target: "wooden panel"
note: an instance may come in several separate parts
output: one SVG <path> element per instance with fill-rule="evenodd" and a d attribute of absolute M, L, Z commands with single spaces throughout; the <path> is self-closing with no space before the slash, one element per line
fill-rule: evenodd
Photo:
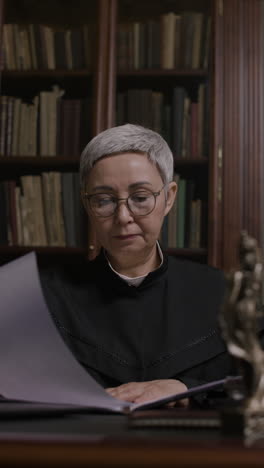
<path fill-rule="evenodd" d="M 0 0 L 0 50 L 2 50 L 2 41 L 3 27 L 4 9 L 4 0 Z M 3 60 L 0 60 L 0 70 L 2 73 L 3 64 Z"/>
<path fill-rule="evenodd" d="M 248 96 L 243 95 L 243 76 L 240 72 L 240 65 L 243 61 L 242 53 L 243 39 L 243 33 L 241 29 L 241 18 L 242 14 L 239 8 L 239 0 L 231 0 L 224 3 L 224 93 L 223 126 L 224 139 L 223 150 L 224 159 L 223 164 L 223 208 L 224 212 L 223 235 L 223 248 L 224 254 L 223 267 L 228 269 L 237 264 L 237 252 L 236 248 L 238 241 L 241 228 L 241 211 L 242 207 L 241 190 L 241 167 L 243 159 L 243 143 L 242 138 L 243 116 L 243 103 Z"/>
<path fill-rule="evenodd" d="M 107 117 L 106 128 L 109 128 L 113 126 L 115 121 L 116 95 L 116 55 L 117 57 L 116 48 L 116 34 L 117 12 L 117 0 L 110 0 L 109 15 L 109 20 L 110 24 L 108 45 L 109 49 L 108 64 L 108 68 L 107 91 L 108 94 L 107 99 Z"/>
<path fill-rule="evenodd" d="M 94 101 L 94 107 L 93 111 L 94 115 L 93 124 L 93 135 L 96 135 L 106 128 L 107 96 L 108 59 L 109 51 L 108 46 L 109 24 L 109 0 L 99 0 L 99 17 L 98 21 L 99 23 L 98 34 L 97 67 L 94 76 L 94 88 L 95 92 Z"/>
<path fill-rule="evenodd" d="M 260 26 L 259 22 L 260 14 L 260 6 L 259 2 L 245 2 L 244 27 L 248 40 L 244 45 L 245 49 L 244 60 L 245 85 L 247 88 L 247 110 L 245 107 L 245 118 L 247 118 L 245 129 L 245 146 L 243 176 L 244 197 L 243 202 L 242 223 L 242 227 L 248 230 L 249 233 L 260 240 L 260 231 L 261 227 L 260 220 L 260 198 L 261 176 L 260 164 L 261 160 L 261 123 L 262 91 L 263 83 L 261 78 L 262 72 L 261 62 L 260 58 L 261 54 L 260 41 Z"/>
<path fill-rule="evenodd" d="M 211 76 L 211 94 L 210 98 L 211 120 L 211 134 L 210 155 L 209 178 L 209 197 L 208 230 L 208 264 L 220 267 L 222 264 L 222 166 L 223 125 L 222 124 L 223 100 L 223 16 L 221 6 L 221 2 L 217 1 L 213 5 L 211 14 L 212 20 Z"/>
<path fill-rule="evenodd" d="M 260 216 L 261 230 L 261 238 L 262 256 L 264 253 L 264 191 L 263 187 L 264 179 L 264 163 L 263 159 L 264 141 L 264 131 L 263 127 L 264 119 L 264 98 L 263 85 L 261 89 L 260 100 L 260 122 L 262 122 L 260 129 L 260 188 L 261 186 L 260 193 L 260 199 L 261 212 Z M 260 3 L 261 26 L 260 37 L 260 43 L 263 44 L 264 42 L 264 0 L 261 0 Z M 264 50 L 262 46 L 260 53 L 260 83 L 264 84 Z M 264 285 L 263 283 L 262 292 L 262 299 L 264 303 Z"/>
<path fill-rule="evenodd" d="M 261 144 L 260 97 L 261 93 L 260 44 L 260 4 L 258 0 L 224 0 L 223 17 L 223 66 L 224 70 L 223 85 L 223 139 L 223 249 L 224 253 L 222 267 L 226 270 L 236 267 L 238 263 L 237 247 L 241 229 L 245 229 L 260 241 L 260 166 Z"/>

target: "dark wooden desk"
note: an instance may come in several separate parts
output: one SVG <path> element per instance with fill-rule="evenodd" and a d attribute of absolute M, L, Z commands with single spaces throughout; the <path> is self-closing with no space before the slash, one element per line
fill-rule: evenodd
<path fill-rule="evenodd" d="M 240 440 L 230 439 L 223 437 L 218 429 L 177 429 L 173 428 L 153 429 L 132 429 L 128 427 L 128 421 L 125 416 L 85 414 L 87 415 L 69 415 L 65 417 L 34 418 L 30 420 L 16 419 L 0 421 L 0 467 L 69 467 L 76 468 L 85 466 L 94 467 L 104 466 L 117 467 L 183 467 L 246 467 L 250 468 L 264 466 L 264 449 L 260 446 L 247 448 Z"/>

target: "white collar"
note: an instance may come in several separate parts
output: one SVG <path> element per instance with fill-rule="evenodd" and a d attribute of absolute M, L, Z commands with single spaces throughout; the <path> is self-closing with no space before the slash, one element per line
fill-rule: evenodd
<path fill-rule="evenodd" d="M 112 266 L 106 255 L 105 253 L 105 255 L 106 257 L 109 265 L 113 272 L 117 275 L 123 280 L 127 282 L 128 285 L 137 287 L 138 286 L 140 285 L 148 274 L 148 273 L 144 275 L 136 277 L 132 277 L 132 278 L 121 274 L 116 271 Z M 163 254 L 160 246 L 158 240 L 157 242 L 157 246 L 159 255 L 161 260 L 159 266 L 156 268 L 160 268 L 162 266 L 163 262 Z"/>

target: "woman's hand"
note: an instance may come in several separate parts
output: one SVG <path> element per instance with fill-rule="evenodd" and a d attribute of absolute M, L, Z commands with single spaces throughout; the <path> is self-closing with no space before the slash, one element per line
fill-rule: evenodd
<path fill-rule="evenodd" d="M 156 380 L 144 382 L 132 382 L 115 387 L 106 389 L 107 392 L 112 396 L 119 399 L 135 403 L 141 403 L 146 402 L 150 400 L 161 398 L 174 394 L 181 393 L 187 390 L 186 385 L 180 381 L 172 379 L 162 380 Z M 174 405 L 169 404 L 169 406 L 188 406 L 188 399 L 183 399 L 172 404 Z"/>

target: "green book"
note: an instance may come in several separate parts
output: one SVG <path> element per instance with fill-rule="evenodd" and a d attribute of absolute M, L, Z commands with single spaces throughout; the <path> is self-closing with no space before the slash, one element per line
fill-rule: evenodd
<path fill-rule="evenodd" d="M 186 190 L 186 180 L 180 178 L 178 182 L 178 193 L 177 198 L 178 196 L 177 211 L 177 230 L 176 228 L 177 234 L 177 248 L 184 248 L 185 228 L 185 212 Z"/>

